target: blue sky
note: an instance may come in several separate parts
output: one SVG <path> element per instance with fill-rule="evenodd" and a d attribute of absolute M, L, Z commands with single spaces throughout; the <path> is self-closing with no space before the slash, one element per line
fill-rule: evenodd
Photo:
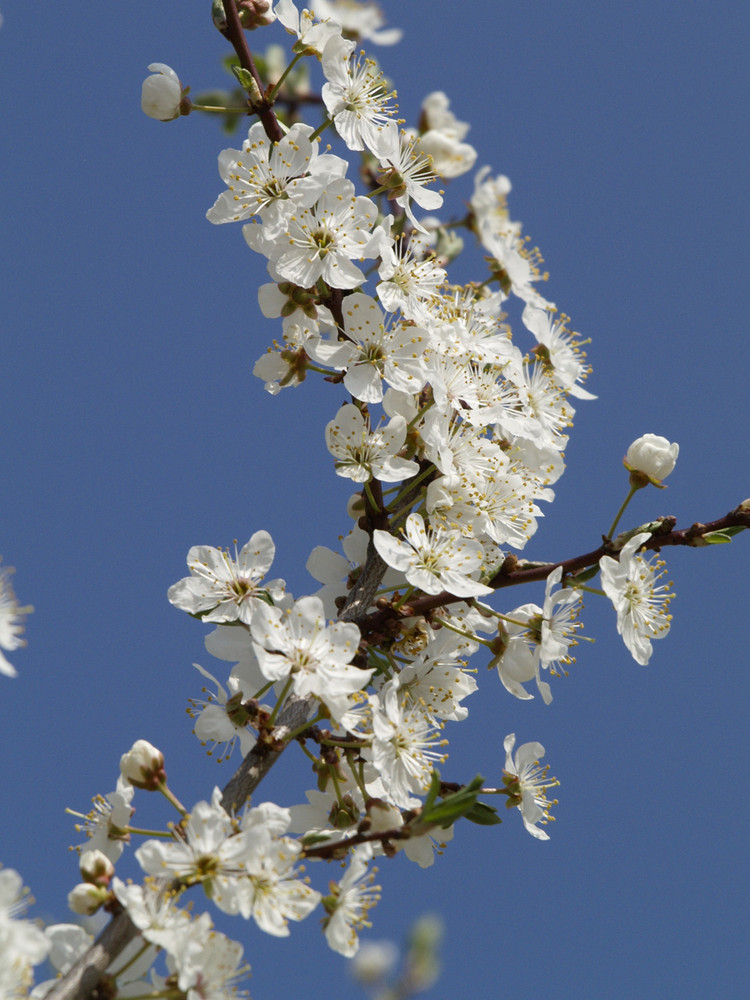
<path fill-rule="evenodd" d="M 344 397 L 315 381 L 271 399 L 250 370 L 277 330 L 258 311 L 255 292 L 266 271 L 234 226 L 212 227 L 204 215 L 221 189 L 215 157 L 227 143 L 214 120 L 197 115 L 163 126 L 140 112 L 140 86 L 151 61 L 168 62 L 196 92 L 224 83 L 219 61 L 227 50 L 204 5 L 145 0 L 60 11 L 4 0 L 1 39 L 5 196 L 0 202 L 3 339 L 1 553 L 15 567 L 18 598 L 34 605 L 15 681 L 0 677 L 4 807 L 0 812 L 0 861 L 21 871 L 47 920 L 68 920 L 65 896 L 77 877 L 67 806 L 85 811 L 92 794 L 114 788 L 120 754 L 141 736 L 161 745 L 174 788 L 184 801 L 198 801 L 231 773 L 203 756 L 183 709 L 200 689 L 195 660 L 211 669 L 201 626 L 167 604 L 166 588 L 182 576 L 190 544 L 229 544 L 266 527 L 278 544 L 274 570 L 298 596 L 315 589 L 303 566 L 311 549 L 346 532 L 346 485 L 333 474 L 322 431 Z M 628 486 L 620 459 L 633 438 L 650 431 L 681 443 L 680 459 L 665 492 L 642 491 L 631 506 L 632 523 L 673 513 L 681 526 L 721 516 L 750 495 L 750 439 L 747 434 L 747 35 L 750 13 L 742 0 L 635 0 L 627 4 L 479 1 L 469 4 L 384 0 L 390 23 L 405 28 L 401 46 L 375 51 L 398 90 L 401 115 L 413 122 L 425 93 L 444 89 L 484 163 L 512 178 L 511 213 L 542 251 L 551 279 L 545 290 L 590 342 L 594 402 L 580 404 L 556 498 L 527 552 L 530 558 L 564 559 L 597 546 Z M 748 976 L 746 832 L 750 810 L 742 782 L 748 767 L 748 538 L 728 546 L 667 552 L 669 578 L 675 581 L 674 625 L 645 668 L 635 664 L 616 635 L 611 607 L 590 597 L 582 616 L 589 637 L 551 706 L 511 699 L 477 658 L 479 688 L 443 773 L 450 780 L 500 776 L 505 733 L 542 742 L 561 785 L 550 842 L 528 837 L 514 812 L 496 829 L 464 825 L 434 868 L 422 872 L 402 858 L 379 866 L 384 899 L 373 912 L 371 937 L 398 939 L 423 912 L 440 912 L 446 924 L 443 977 L 428 998 L 458 995 L 589 998 L 743 996 Z M 349 993 L 344 960 L 327 951 L 314 917 L 283 941 L 268 939 L 250 925 L 230 926 L 253 966 L 252 997 Z M 264 797 L 294 805 L 309 782 L 290 753 L 264 787 Z M 447 187 L 447 203 L 457 214 L 471 187 L 467 178 Z M 146 826 L 164 813 L 143 796 L 136 817 Z M 541 587 L 507 595 L 508 607 L 540 599 Z"/>

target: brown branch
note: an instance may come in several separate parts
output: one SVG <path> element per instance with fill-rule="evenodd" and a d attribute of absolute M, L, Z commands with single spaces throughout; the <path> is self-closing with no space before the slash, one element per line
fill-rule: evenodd
<path fill-rule="evenodd" d="M 240 66 L 252 75 L 260 95 L 264 94 L 264 85 L 248 47 L 246 36 L 241 24 L 235 0 L 222 0 L 227 21 L 226 28 L 221 31 L 222 35 L 228 40 L 234 49 L 240 62 Z M 262 96 L 260 101 L 254 101 L 251 96 L 249 103 L 252 110 L 259 118 L 269 139 L 274 142 L 280 141 L 285 136 L 270 103 Z"/>
<path fill-rule="evenodd" d="M 515 556 L 510 555 L 501 568 L 487 584 L 497 590 L 527 583 L 544 581 L 558 567 L 563 566 L 563 580 L 585 569 L 598 565 L 603 555 L 616 555 L 618 548 L 614 540 L 604 539 L 601 545 L 593 551 L 559 562 L 524 567 Z M 642 547 L 656 551 L 669 546 L 703 547 L 709 544 L 704 538 L 707 534 L 724 530 L 731 527 L 750 527 L 750 503 L 745 502 L 721 518 L 707 523 L 697 522 L 687 529 L 675 529 L 675 517 L 664 517 L 660 519 L 650 538 Z M 400 617 L 410 617 L 414 615 L 427 615 L 432 611 L 464 600 L 445 591 L 438 594 L 410 599 L 408 609 L 399 612 L 388 606 L 358 622 L 364 638 L 379 634 Z"/>
<path fill-rule="evenodd" d="M 58 980 L 49 992 L 45 994 L 45 1000 L 79 1000 L 92 995 L 106 969 L 139 933 L 124 909 L 115 916 L 99 935 L 94 944 L 74 965 L 67 973 Z"/>

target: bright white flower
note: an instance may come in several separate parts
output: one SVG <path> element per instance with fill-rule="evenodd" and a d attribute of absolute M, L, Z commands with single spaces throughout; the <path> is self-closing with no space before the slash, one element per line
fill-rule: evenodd
<path fill-rule="evenodd" d="M 377 295 L 385 308 L 393 312 L 400 309 L 404 317 L 420 325 L 425 325 L 433 321 L 430 306 L 447 278 L 447 272 L 442 268 L 437 266 L 432 255 L 425 256 L 428 251 L 426 244 L 415 234 L 405 247 L 403 240 L 385 242 L 381 252 L 381 263 L 377 271 L 382 281 L 376 286 Z"/>
<path fill-rule="evenodd" d="M 510 466 L 501 476 L 463 473 L 443 477 L 430 483 L 427 493 L 427 509 L 433 518 L 461 531 L 463 535 L 486 536 L 499 545 L 507 545 L 521 549 L 537 529 L 537 518 L 543 514 L 533 501 L 536 495 L 534 484 Z"/>
<path fill-rule="evenodd" d="M 426 374 L 421 358 L 427 345 L 428 336 L 426 331 L 412 325 L 388 323 L 374 299 L 361 293 L 354 293 L 345 298 L 343 305 L 344 328 L 349 341 L 319 341 L 309 347 L 309 352 L 316 361 L 345 371 L 344 384 L 355 398 L 367 403 L 381 402 L 383 398 L 383 379 L 392 388 L 413 394 L 419 392 L 424 385 Z"/>
<path fill-rule="evenodd" d="M 184 935 L 192 922 L 190 915 L 174 906 L 174 895 L 155 881 L 147 881 L 143 886 L 125 883 L 115 876 L 112 882 L 112 890 L 117 899 L 126 909 L 130 918 L 143 935 L 145 939 L 171 952 L 176 951 L 180 940 Z"/>
<path fill-rule="evenodd" d="M 477 152 L 470 144 L 462 142 L 469 130 L 469 125 L 458 120 L 450 110 L 450 103 L 447 96 L 441 90 L 427 95 L 422 104 L 423 125 L 420 138 L 422 149 L 431 156 L 436 173 L 443 178 L 455 178 L 471 170 L 476 160 Z"/>
<path fill-rule="evenodd" d="M 619 561 L 609 556 L 603 556 L 600 561 L 601 580 L 603 589 L 612 602 L 617 614 L 617 629 L 636 662 L 644 666 L 648 663 L 652 653 L 651 640 L 663 638 L 669 632 L 672 616 L 666 611 L 674 594 L 668 590 L 669 584 L 658 584 L 659 580 L 665 575 L 664 562 L 653 557 L 649 558 L 636 554 L 636 550 L 651 537 L 649 532 L 635 534 L 623 547 L 620 552 Z"/>
<path fill-rule="evenodd" d="M 654 485 L 661 487 L 663 479 L 669 475 L 675 467 L 679 452 L 679 445 L 675 443 L 670 443 L 666 438 L 652 434 L 646 434 L 634 441 L 628 449 L 624 462 L 625 467 L 631 472 L 640 473 L 644 476 Z"/>
<path fill-rule="evenodd" d="M 0 996 L 9 1000 L 26 997 L 33 983 L 32 967 L 44 961 L 49 951 L 49 944 L 42 930 L 31 920 L 18 919 L 32 901 L 23 885 L 20 875 L 14 869 L 0 869 Z"/>
<path fill-rule="evenodd" d="M 222 193 L 207 214 L 209 221 L 219 224 L 247 219 L 257 215 L 263 220 L 265 236 L 271 237 L 283 230 L 289 215 L 296 209 L 313 205 L 329 183 L 345 175 L 347 164 L 341 158 L 328 154 L 318 155 L 318 143 L 309 139 L 313 131 L 312 126 L 296 123 L 280 141 L 273 142 L 266 136 L 263 125 L 258 121 L 250 128 L 241 150 L 225 149 L 219 154 L 219 173 L 229 189 Z"/>
<path fill-rule="evenodd" d="M 168 955 L 168 967 L 178 973 L 178 987 L 188 1000 L 240 1000 L 248 997 L 247 991 L 238 990 L 238 985 L 249 975 L 250 965 L 241 965 L 244 946 L 221 933 L 207 928 L 204 922 L 193 921 L 190 929 L 192 933 L 180 945 L 179 950 Z"/>
<path fill-rule="evenodd" d="M 368 874 L 368 864 L 372 856 L 372 847 L 368 844 L 362 844 L 355 849 L 346 872 L 338 885 L 334 882 L 330 883 L 331 894 L 322 901 L 329 915 L 324 922 L 326 940 L 333 950 L 349 958 L 356 954 L 359 947 L 358 929 L 371 926 L 367 919 L 369 911 L 379 900 L 380 886 L 373 886 L 374 871 Z"/>
<path fill-rule="evenodd" d="M 533 420 L 527 420 L 525 428 L 516 431 L 523 436 L 531 437 L 536 443 L 551 446 L 561 451 L 565 448 L 568 438 L 562 430 L 572 425 L 574 411 L 560 387 L 550 376 L 542 364 L 523 365 L 522 374 L 526 401 Z"/>
<path fill-rule="evenodd" d="M 533 282 L 546 279 L 548 274 L 541 272 L 539 265 L 544 262 L 538 248 L 529 249 L 526 240 L 520 236 L 520 227 L 495 234 L 484 229 L 480 235 L 482 244 L 495 259 L 500 266 L 502 288 L 506 294 L 511 292 L 527 303 L 531 303 L 543 309 L 554 308 L 554 304 L 547 301 L 534 286 Z"/>
<path fill-rule="evenodd" d="M 466 648 L 459 645 L 463 638 L 446 628 L 434 633 L 425 648 L 415 653 L 414 659 L 403 667 L 399 675 L 399 687 L 408 694 L 412 702 L 422 704 L 435 719 L 460 721 L 468 717 L 468 709 L 460 703 L 478 688 L 474 677 L 463 669 L 465 662 L 456 663 L 456 658 Z M 405 652 L 400 641 L 396 648 L 399 653 Z"/>
<path fill-rule="evenodd" d="M 242 901 L 242 915 L 253 918 L 261 929 L 267 933 L 280 937 L 289 935 L 288 921 L 301 921 L 316 907 L 321 898 L 320 893 L 312 889 L 301 879 L 296 878 L 297 870 L 294 866 L 301 851 L 300 845 L 289 838 L 285 837 L 258 845 L 244 861 L 248 877 Z"/>
<path fill-rule="evenodd" d="M 351 58 L 356 44 L 339 36 L 329 39 L 322 56 L 322 68 L 327 81 L 322 87 L 322 98 L 339 134 L 350 150 L 368 149 L 379 158 L 395 155 L 399 142 L 398 125 L 392 115 L 397 108 L 392 102 L 396 92 L 388 90 L 383 76 L 374 60 L 360 56 Z"/>
<path fill-rule="evenodd" d="M 538 839 L 548 840 L 550 836 L 536 825 L 546 823 L 555 818 L 550 815 L 549 809 L 556 804 L 556 800 L 550 801 L 546 796 L 547 790 L 560 784 L 556 778 L 548 778 L 549 765 L 541 766 L 538 761 L 545 755 L 545 749 L 541 744 L 534 742 L 524 744 L 517 750 L 514 759 L 512 751 L 515 745 L 515 734 L 509 734 L 504 741 L 504 748 L 506 752 L 506 760 L 503 780 L 511 794 L 507 805 L 514 805 L 520 810 L 525 827 L 530 834 Z"/>
<path fill-rule="evenodd" d="M 556 322 L 550 312 L 529 304 L 524 309 L 522 319 L 525 326 L 536 338 L 540 347 L 534 350 L 552 369 L 554 380 L 571 395 L 581 399 L 595 399 L 596 397 L 576 383 L 585 379 L 591 369 L 584 362 L 585 355 L 576 339 L 576 335 L 567 330 L 565 324 L 566 317 L 562 317 Z"/>
<path fill-rule="evenodd" d="M 385 798 L 399 808 L 410 809 L 420 804 L 413 794 L 424 794 L 429 786 L 434 765 L 445 761 L 446 755 L 432 748 L 445 744 L 440 738 L 440 730 L 421 706 L 412 704 L 400 693 L 397 679 L 388 682 L 377 695 L 370 695 L 370 701 L 373 707 L 373 738 L 371 747 L 361 750 L 362 756 L 373 764 L 375 773 L 382 781 L 385 788 Z"/>
<path fill-rule="evenodd" d="M 421 232 L 426 232 L 425 228 L 416 220 L 411 207 L 412 201 L 428 212 L 435 211 L 443 205 L 443 198 L 440 192 L 428 189 L 426 185 L 435 181 L 436 175 L 430 155 L 422 148 L 419 138 L 402 134 L 400 143 L 393 153 L 381 158 L 381 167 L 388 171 L 387 176 L 390 197 L 403 208 L 412 225 Z"/>
<path fill-rule="evenodd" d="M 344 404 L 326 428 L 326 444 L 335 461 L 336 474 L 362 484 L 374 477 L 386 482 L 405 480 L 417 474 L 419 470 L 417 463 L 397 456 L 397 452 L 403 448 L 406 438 L 406 420 L 401 416 L 394 416 L 388 424 L 370 433 L 360 409 L 352 404 Z"/>
<path fill-rule="evenodd" d="M 323 12 L 319 3 L 315 4 L 316 13 L 303 9 L 301 14 L 292 0 L 279 0 L 274 9 L 275 14 L 288 33 L 295 35 L 298 39 L 294 47 L 295 51 L 302 52 L 309 50 L 321 54 L 330 38 L 341 34 L 341 27 L 329 12 Z M 320 20 L 315 20 L 317 14 Z"/>
<path fill-rule="evenodd" d="M 414 513 L 407 518 L 405 529 L 406 540 L 398 539 L 386 531 L 376 529 L 373 533 L 373 541 L 378 552 L 387 564 L 404 573 L 408 582 L 428 594 L 437 594 L 444 590 L 459 597 L 474 597 L 492 593 L 493 589 L 471 578 L 471 574 L 479 572 L 482 567 L 482 547 L 478 541 L 462 537 L 461 532 L 435 527 L 426 528 L 422 516 Z"/>
<path fill-rule="evenodd" d="M 330 18 L 337 22 L 346 33 L 361 40 L 368 40 L 381 45 L 395 45 L 403 35 L 401 29 L 383 29 L 384 17 L 379 4 L 370 0 L 315 0 L 316 15 L 322 19 Z"/>
<path fill-rule="evenodd" d="M 0 649 L 11 651 L 26 646 L 26 641 L 20 637 L 24 630 L 24 617 L 35 609 L 31 606 L 19 606 L 9 577 L 16 571 L 11 567 L 2 567 L 0 571 Z M 0 651 L 0 673 L 12 677 L 17 676 L 17 671 Z"/>
<path fill-rule="evenodd" d="M 212 674 L 195 662 L 193 666 L 207 679 L 216 685 L 216 693 L 208 695 L 206 700 L 190 699 L 188 712 L 195 721 L 193 732 L 202 744 L 210 747 L 208 754 L 213 755 L 215 749 L 220 750 L 216 759 L 218 763 L 230 757 L 238 740 L 243 758 L 252 749 L 256 742 L 255 737 L 247 727 L 247 714 L 241 706 L 232 701 L 229 713 L 226 704 L 240 691 L 235 677 L 230 676 L 229 683 L 232 689 L 230 694 Z M 263 685 L 259 683 L 254 690 L 258 690 Z"/>
<path fill-rule="evenodd" d="M 153 118 L 163 121 L 170 121 L 180 116 L 180 105 L 182 98 L 182 87 L 176 72 L 166 64 L 152 63 L 147 67 L 153 74 L 145 79 L 142 86 L 141 104 L 143 112 Z"/>
<path fill-rule="evenodd" d="M 233 560 L 228 551 L 206 546 L 194 546 L 189 550 L 187 562 L 192 576 L 183 579 L 169 588 L 168 598 L 173 605 L 191 614 L 198 615 L 205 621 L 218 623 L 239 620 L 246 624 L 250 622 L 254 605 L 269 595 L 275 602 L 283 598 L 284 580 L 267 581 L 262 587 L 261 582 L 271 566 L 275 552 L 275 546 L 269 533 L 262 530 L 254 533 Z"/>
<path fill-rule="evenodd" d="M 285 611 L 260 604 L 253 614 L 251 629 L 256 654 L 261 671 L 268 680 L 277 681 L 292 676 L 294 693 L 301 697 L 313 694 L 324 702 L 336 722 L 348 708 L 351 695 L 363 688 L 370 680 L 373 670 L 355 667 L 350 663 L 357 652 L 361 636 L 358 627 L 354 623 L 337 622 L 327 627 L 322 601 L 316 597 L 303 597 Z"/>
<path fill-rule="evenodd" d="M 282 388 L 298 386 L 306 376 L 311 345 L 315 344 L 318 339 L 317 323 L 308 322 L 301 324 L 284 324 L 283 345 L 275 341 L 273 346 L 258 358 L 253 368 L 253 375 L 264 381 L 264 389 L 272 395 L 277 395 Z"/>
<path fill-rule="evenodd" d="M 541 626 L 543 610 L 533 603 L 528 603 L 513 610 L 506 615 L 500 634 L 505 638 L 505 648 L 490 662 L 489 666 L 495 666 L 501 681 L 506 689 L 517 698 L 524 700 L 534 698 L 522 685 L 533 679 L 545 704 L 550 704 L 553 699 L 549 683 L 541 679 L 540 670 Z"/>
<path fill-rule="evenodd" d="M 76 831 L 85 833 L 87 840 L 74 848 L 80 852 L 83 848 L 101 850 L 113 863 L 120 857 L 124 849 L 125 844 L 130 842 L 129 823 L 134 808 L 131 804 L 135 791 L 134 786 L 119 776 L 116 791 L 103 796 L 99 794 L 92 799 L 93 809 L 86 815 L 67 810 L 70 814 L 81 818 L 84 822 L 75 826 Z"/>
<path fill-rule="evenodd" d="M 562 576 L 562 567 L 557 567 L 546 579 L 545 598 L 541 618 L 541 630 L 539 646 L 539 656 L 541 664 L 545 669 L 550 668 L 553 675 L 559 671 L 559 664 L 567 664 L 571 662 L 569 647 L 576 644 L 575 634 L 583 625 L 577 619 L 582 593 L 574 588 L 567 587 L 553 593 L 553 588 L 560 584 Z"/>
<path fill-rule="evenodd" d="M 220 909 L 230 914 L 240 912 L 245 876 L 243 865 L 248 850 L 247 835 L 237 832 L 236 825 L 221 805 L 221 790 L 215 788 L 211 803 L 203 801 L 195 805 L 188 818 L 172 841 L 148 840 L 134 853 L 138 862 L 147 874 L 169 878 L 179 878 L 191 883 L 202 883 L 207 894 Z"/>
<path fill-rule="evenodd" d="M 536 678 L 540 684 L 538 658 L 532 645 L 528 640 L 524 628 L 508 623 L 505 627 L 508 634 L 505 647 L 501 653 L 492 658 L 488 666 L 495 666 L 503 686 L 515 697 L 521 700 L 529 700 L 534 698 L 522 685 Z M 545 701 L 551 701 L 551 693 L 546 682 L 540 682 L 545 686 L 539 691 Z M 518 610 L 509 613 L 508 617 L 515 619 L 518 615 Z M 512 629 L 525 634 L 511 634 Z"/>
<path fill-rule="evenodd" d="M 353 183 L 343 177 L 332 181 L 312 206 L 298 208 L 286 221 L 286 231 L 282 239 L 278 234 L 269 234 L 263 225 L 248 222 L 243 228 L 243 234 L 249 246 L 269 259 L 269 271 L 276 281 L 286 279 L 304 288 L 310 288 L 321 278 L 332 288 L 350 289 L 365 282 L 365 274 L 352 262 L 378 256 L 379 249 L 371 231 L 377 217 L 377 209 L 372 199 L 356 195 Z"/>
<path fill-rule="evenodd" d="M 485 166 L 478 171 L 475 177 L 474 192 L 470 201 L 479 233 L 499 234 L 511 230 L 520 235 L 521 225 L 510 221 L 507 205 L 507 196 L 512 188 L 510 180 L 505 175 L 500 175 L 496 178 L 489 178 L 491 167 Z"/>

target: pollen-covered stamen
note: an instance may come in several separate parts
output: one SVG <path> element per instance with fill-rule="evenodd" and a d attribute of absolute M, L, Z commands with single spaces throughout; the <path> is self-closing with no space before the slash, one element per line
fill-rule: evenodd
<path fill-rule="evenodd" d="M 625 592 L 625 600 L 629 605 L 634 629 L 645 631 L 652 639 L 669 631 L 672 615 L 666 612 L 675 594 L 668 589 L 674 585 L 672 581 L 657 586 L 658 581 L 666 575 L 665 563 L 662 559 L 652 561 L 640 558 L 641 568 L 634 578 L 629 579 Z"/>

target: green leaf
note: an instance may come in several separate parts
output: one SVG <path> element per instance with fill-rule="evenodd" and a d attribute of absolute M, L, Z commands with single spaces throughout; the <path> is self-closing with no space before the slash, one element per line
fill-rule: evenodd
<path fill-rule="evenodd" d="M 434 789 L 436 771 L 434 771 L 432 784 L 425 803 L 419 817 L 419 823 L 438 826 L 445 828 L 449 826 L 474 807 L 479 792 L 483 785 L 484 780 L 481 776 L 477 776 L 465 787 L 436 803 Z M 439 775 L 437 782 L 439 789 Z"/>
<path fill-rule="evenodd" d="M 702 541 L 704 545 L 721 544 L 731 542 L 731 537 L 728 533 L 729 529 L 724 529 L 724 530 L 709 532 L 702 536 Z"/>
<path fill-rule="evenodd" d="M 464 815 L 466 819 L 479 825 L 496 825 L 502 823 L 502 820 L 497 813 L 497 809 L 483 802 L 478 801 Z"/>

